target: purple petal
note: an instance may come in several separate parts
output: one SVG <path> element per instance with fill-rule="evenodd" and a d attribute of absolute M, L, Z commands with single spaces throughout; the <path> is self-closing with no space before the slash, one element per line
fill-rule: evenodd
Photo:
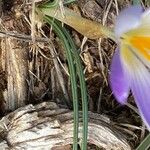
<path fill-rule="evenodd" d="M 123 33 L 124 33 L 131 29 L 135 28 L 136 27 L 140 24 L 140 19 L 143 12 L 143 8 L 139 5 L 140 6 L 136 5 L 138 6 L 131 6 L 127 8 L 120 12 L 120 13 L 116 20 L 115 30 L 115 34 L 118 39 Z"/>
<path fill-rule="evenodd" d="M 113 57 L 110 70 L 110 84 L 112 91 L 118 102 L 121 102 L 119 103 L 123 104 L 125 103 L 129 93 L 129 80 L 122 67 L 121 61 L 120 58 L 120 51 L 117 49 Z"/>
<path fill-rule="evenodd" d="M 134 77 L 132 81 L 131 89 L 134 96 L 135 100 L 140 112 L 140 114 L 144 122 L 150 131 L 150 74 L 148 70 L 146 69 L 144 65 L 143 64 L 143 69 L 140 65 L 138 71 L 135 72 Z"/>

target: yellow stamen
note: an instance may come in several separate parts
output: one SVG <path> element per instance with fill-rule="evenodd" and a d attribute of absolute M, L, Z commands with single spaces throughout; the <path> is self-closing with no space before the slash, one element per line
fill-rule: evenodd
<path fill-rule="evenodd" d="M 130 41 L 131 45 L 135 47 L 143 56 L 149 60 L 150 60 L 150 37 L 135 36 L 134 36 L 130 38 Z"/>

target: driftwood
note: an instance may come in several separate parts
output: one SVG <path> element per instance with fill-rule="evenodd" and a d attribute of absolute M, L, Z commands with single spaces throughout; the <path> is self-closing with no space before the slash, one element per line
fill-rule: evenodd
<path fill-rule="evenodd" d="M 31 105 L 26 106 L 18 109 L 4 117 L 0 121 L 0 150 L 10 149 L 17 150 L 23 150 L 21 149 L 30 150 L 48 150 L 52 149 L 55 150 L 56 147 L 63 146 L 70 144 L 72 144 L 73 140 L 73 123 L 72 114 L 71 110 L 59 108 L 55 103 L 51 102 L 44 102 L 35 106 Z M 108 118 L 102 115 L 96 114 L 89 112 L 88 140 L 88 142 L 93 144 L 99 147 L 102 147 L 107 150 L 130 150 L 131 148 L 122 134 L 111 126 L 111 123 Z M 82 128 L 82 124 L 80 121 L 79 136 L 81 139 Z"/>

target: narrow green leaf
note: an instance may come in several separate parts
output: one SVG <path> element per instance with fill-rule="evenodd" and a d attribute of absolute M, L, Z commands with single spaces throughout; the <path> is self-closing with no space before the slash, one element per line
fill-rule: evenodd
<path fill-rule="evenodd" d="M 141 4 L 141 0 L 133 0 L 133 5 L 140 5 Z"/>
<path fill-rule="evenodd" d="M 51 25 L 52 25 L 54 31 L 61 40 L 64 45 L 66 52 L 66 54 L 68 62 L 70 74 L 71 85 L 73 101 L 74 117 L 74 131 L 73 135 L 74 133 L 73 140 L 74 140 L 73 143 L 73 150 L 77 150 L 78 148 L 78 131 L 79 121 L 78 104 L 78 99 L 77 86 L 76 75 L 74 65 L 74 63 L 71 51 L 70 50 L 71 48 L 67 40 L 67 39 L 60 28 L 53 20 L 53 19 L 50 18 L 46 16 L 44 17 L 45 21 Z"/>
<path fill-rule="evenodd" d="M 148 150 L 150 147 L 150 134 L 148 134 L 148 135 L 141 143 L 136 150 Z"/>
<path fill-rule="evenodd" d="M 83 136 L 82 143 L 82 150 L 87 150 L 87 143 L 88 127 L 88 97 L 86 86 L 85 79 L 83 71 L 83 69 L 80 58 L 79 54 L 73 41 L 71 37 L 65 28 L 63 28 L 64 33 L 67 35 L 67 38 L 70 43 L 72 48 L 73 48 L 73 52 L 75 59 L 77 70 L 79 78 L 81 91 L 82 105 L 82 110 L 83 126 L 83 134 L 82 138 Z"/>
<path fill-rule="evenodd" d="M 66 0 L 62 3 L 65 5 L 65 4 L 69 4 L 75 2 L 77 0 Z"/>
<path fill-rule="evenodd" d="M 83 120 L 83 133 L 82 146 L 82 150 L 87 150 L 87 141 L 88 125 L 88 112 L 87 93 L 85 80 L 82 66 L 78 52 L 74 43 L 71 37 L 65 28 L 64 28 L 60 26 L 58 27 L 62 29 L 60 30 L 63 31 L 63 32 L 67 38 L 67 42 L 69 43 L 71 47 L 70 52 L 72 52 L 74 57 L 75 63 L 76 61 L 76 66 L 79 78 L 79 80 L 81 88 L 81 92 L 82 104 Z M 73 149 L 75 150 L 75 148 Z M 54 26 L 53 27 L 54 29 Z M 74 121 L 75 123 L 75 120 Z"/>
<path fill-rule="evenodd" d="M 76 150 L 78 149 L 78 124 L 79 126 L 78 117 L 78 102 L 76 98 L 77 98 L 77 93 L 74 93 L 74 90 L 78 91 L 77 90 L 77 86 L 74 79 L 72 79 L 72 77 L 74 78 L 75 72 L 73 74 L 71 73 L 73 68 L 73 63 L 70 63 L 70 61 L 73 61 L 73 57 L 76 64 L 76 67 L 79 79 L 81 91 L 82 105 L 82 109 L 83 127 L 82 146 L 82 150 L 87 150 L 87 144 L 88 124 L 88 102 L 86 86 L 83 70 L 79 54 L 78 55 L 78 50 L 77 50 L 75 45 L 70 35 L 67 30 L 63 27 L 54 22 L 54 19 L 50 19 L 51 16 L 71 26 L 81 33 L 84 33 L 85 28 L 86 29 L 84 26 L 78 27 L 78 25 L 80 24 L 76 25 L 77 21 L 79 23 L 82 25 L 82 20 L 85 24 L 90 23 L 94 24 L 93 23 L 92 21 L 86 19 L 79 16 L 75 13 L 71 10 L 67 8 L 65 8 L 65 10 L 67 9 L 68 10 L 67 13 L 73 15 L 73 19 L 68 17 L 67 18 L 68 22 L 63 21 L 62 12 L 58 9 L 60 12 L 57 12 L 61 17 L 60 16 L 61 19 L 60 20 L 58 16 L 57 18 L 56 10 L 58 8 L 58 4 L 59 0 L 54 0 L 56 1 L 52 3 L 52 6 L 51 3 L 48 3 L 48 5 L 44 4 L 45 5 L 40 6 L 40 10 L 36 10 L 38 11 L 42 10 L 45 11 L 44 14 L 50 16 L 50 17 L 44 16 L 46 17 L 44 17 L 46 21 L 47 22 L 52 25 L 53 25 L 53 29 L 61 40 L 63 41 L 67 56 L 70 73 L 72 88 L 73 101 L 74 111 L 74 136 L 73 149 Z M 101 28 L 99 26 L 96 22 L 95 24 L 96 24 L 94 28 L 93 26 L 94 31 Z M 93 32 L 87 33 L 91 30 L 88 31 L 87 29 L 86 34 L 92 37 L 93 36 Z M 75 0 L 66 0 L 65 3 L 66 4 L 67 4 L 74 1 Z M 101 31 L 99 30 L 98 34 L 101 34 Z M 65 20 L 66 18 L 66 12 L 65 14 Z M 73 22 L 73 26 L 72 26 L 72 22 Z M 51 15 L 50 13 L 51 11 Z"/>

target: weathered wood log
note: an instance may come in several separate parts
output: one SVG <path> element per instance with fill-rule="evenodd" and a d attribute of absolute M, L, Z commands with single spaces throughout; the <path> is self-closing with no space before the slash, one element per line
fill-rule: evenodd
<path fill-rule="evenodd" d="M 18 109 L 4 117 L 0 121 L 0 150 L 8 149 L 19 150 L 23 149 L 28 150 L 48 150 L 53 149 L 53 150 L 57 147 L 62 146 L 60 147 L 70 144 L 72 144 L 73 140 L 73 115 L 71 111 L 67 109 L 59 108 L 55 103 L 51 102 L 44 102 L 35 106 L 29 105 Z M 88 140 L 88 142 L 93 144 L 99 147 L 101 147 L 107 150 L 130 150 L 131 148 L 127 142 L 124 136 L 112 126 L 110 120 L 102 115 L 97 114 L 89 112 Z M 82 124 L 80 120 L 79 137 L 81 143 Z"/>

